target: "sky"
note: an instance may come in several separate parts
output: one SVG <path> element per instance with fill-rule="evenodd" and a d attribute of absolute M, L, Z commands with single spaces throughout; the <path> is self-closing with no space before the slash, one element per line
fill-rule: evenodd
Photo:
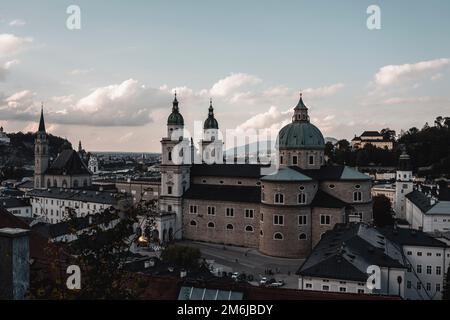
<path fill-rule="evenodd" d="M 430 123 L 438 116 L 450 116 L 450 1 L 384 1 L 346 0 L 338 1 L 192 0 L 188 1 L 112 0 L 31 1 L 16 0 L 0 2 L 0 124 L 8 132 L 37 130 L 40 108 L 43 101 L 47 128 L 50 133 L 68 138 L 75 147 L 80 139 L 87 151 L 114 151 L 161 152 L 160 140 L 166 133 L 166 122 L 172 107 L 173 94 L 176 89 L 186 127 L 192 132 L 195 121 L 205 121 L 211 97 L 220 129 L 266 129 L 276 132 L 289 122 L 301 91 L 312 121 L 325 136 L 350 139 L 366 130 L 380 130 L 387 127 L 400 131 Z M 80 7 L 81 29 L 67 29 L 67 9 L 71 4 Z M 370 30 L 367 26 L 367 9 L 371 4 L 380 7 L 380 29 Z"/>

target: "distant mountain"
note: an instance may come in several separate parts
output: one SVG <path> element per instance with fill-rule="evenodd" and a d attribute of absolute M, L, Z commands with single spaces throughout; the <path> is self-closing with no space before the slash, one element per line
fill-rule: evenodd
<path fill-rule="evenodd" d="M 325 137 L 324 140 L 325 138 L 325 143 L 331 142 L 334 146 L 338 141 L 338 139 L 331 137 Z"/>

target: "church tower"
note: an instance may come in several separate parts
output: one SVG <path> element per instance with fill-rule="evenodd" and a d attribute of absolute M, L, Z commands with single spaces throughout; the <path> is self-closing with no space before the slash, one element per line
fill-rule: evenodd
<path fill-rule="evenodd" d="M 184 137 L 184 121 L 183 117 L 179 111 L 179 104 L 175 93 L 172 110 L 167 122 L 167 136 L 161 140 L 162 150 L 162 157 L 160 169 L 161 175 L 161 187 L 159 204 L 160 214 L 157 225 L 160 240 L 164 242 L 182 238 L 182 197 L 185 191 L 187 191 L 190 185 L 190 163 L 191 151 L 190 140 Z"/>
<path fill-rule="evenodd" d="M 47 170 L 49 165 L 49 161 L 48 138 L 46 132 L 43 111 L 43 107 L 42 105 L 39 127 L 38 131 L 35 138 L 35 162 L 34 185 L 36 189 L 41 189 L 45 188 L 45 173 Z"/>
<path fill-rule="evenodd" d="M 220 164 L 223 163 L 223 145 L 222 140 L 219 139 L 219 128 L 218 123 L 214 116 L 214 109 L 212 105 L 212 98 L 210 104 L 208 111 L 208 117 L 204 123 L 204 127 L 203 138 L 201 142 L 202 154 L 201 152 L 203 162 L 210 164 L 216 163 Z"/>
<path fill-rule="evenodd" d="M 409 193 L 413 191 L 413 181 L 412 168 L 411 164 L 410 157 L 404 150 L 400 156 L 399 161 L 398 168 L 396 172 L 396 181 L 395 196 L 394 209 L 397 218 L 406 219 L 406 209 L 405 196 Z"/>

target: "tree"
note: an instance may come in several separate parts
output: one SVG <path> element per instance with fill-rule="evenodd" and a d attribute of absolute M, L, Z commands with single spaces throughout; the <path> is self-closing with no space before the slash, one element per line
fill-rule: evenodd
<path fill-rule="evenodd" d="M 186 269 L 196 269 L 200 266 L 199 261 L 201 254 L 199 249 L 185 246 L 172 245 L 166 248 L 162 253 L 161 257 L 163 261 L 167 262 Z"/>
<path fill-rule="evenodd" d="M 373 196 L 373 212 L 374 224 L 378 227 L 382 227 L 392 225 L 394 224 L 394 219 L 392 213 L 392 209 L 390 201 L 386 196 L 383 195 Z"/>
<path fill-rule="evenodd" d="M 450 265 L 447 270 L 447 271 L 444 282 L 443 293 L 442 300 L 450 300 Z"/>
<path fill-rule="evenodd" d="M 396 131 L 389 128 L 383 128 L 380 133 L 383 137 L 383 138 L 387 140 L 394 141 L 396 136 Z"/>
<path fill-rule="evenodd" d="M 331 142 L 327 142 L 325 146 L 325 150 L 324 153 L 326 157 L 327 155 L 330 159 L 333 155 L 334 147 L 332 143 Z"/>

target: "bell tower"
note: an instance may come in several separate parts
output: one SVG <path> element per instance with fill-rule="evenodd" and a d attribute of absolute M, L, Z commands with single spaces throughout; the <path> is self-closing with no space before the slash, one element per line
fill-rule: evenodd
<path fill-rule="evenodd" d="M 45 172 L 47 171 L 49 163 L 48 136 L 47 137 L 43 112 L 43 104 L 41 108 L 41 113 L 38 131 L 37 131 L 35 139 L 35 162 L 34 185 L 36 189 L 41 189 L 46 188 L 45 176 Z"/>
<path fill-rule="evenodd" d="M 161 187 L 159 203 L 160 216 L 157 224 L 160 240 L 164 242 L 182 238 L 182 231 L 183 227 L 182 222 L 182 197 L 185 191 L 187 191 L 190 185 L 190 165 L 191 149 L 190 140 L 183 137 L 184 121 L 183 117 L 179 111 L 179 104 L 175 93 L 172 110 L 167 122 L 167 136 L 161 140 L 162 152 L 162 157 L 160 169 L 161 175 Z"/>
<path fill-rule="evenodd" d="M 210 99 L 210 105 L 208 111 L 208 117 L 204 123 L 203 140 L 202 138 L 201 145 L 202 151 L 201 153 L 203 162 L 210 164 L 219 164 L 223 163 L 223 142 L 219 138 L 219 128 L 218 123 L 214 116 L 214 109 L 212 103 L 212 99 Z"/>
<path fill-rule="evenodd" d="M 395 195 L 394 210 L 397 218 L 406 219 L 406 203 L 405 198 L 407 194 L 413 191 L 413 178 L 411 162 L 410 157 L 404 149 L 401 155 L 400 155 L 398 167 L 396 173 L 396 182 Z"/>

